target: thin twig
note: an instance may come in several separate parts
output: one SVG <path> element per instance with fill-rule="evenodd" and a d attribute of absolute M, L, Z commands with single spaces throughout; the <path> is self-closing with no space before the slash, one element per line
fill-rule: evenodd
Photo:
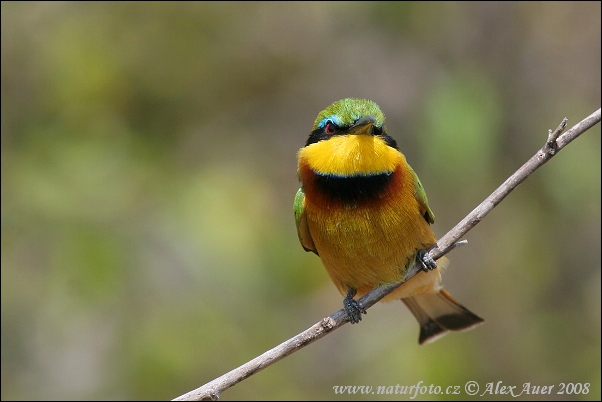
<path fill-rule="evenodd" d="M 552 154 L 556 153 L 557 149 L 556 141 L 566 126 L 568 119 L 565 117 L 560 124 L 553 132 L 550 128 L 550 130 L 548 130 L 548 139 L 546 143 L 546 146 L 548 150 L 548 153 L 552 153 Z"/>
<path fill-rule="evenodd" d="M 463 245 L 466 241 L 459 241 L 465 234 L 475 226 L 515 188 L 537 169 L 544 164 L 569 143 L 601 120 L 601 111 L 599 109 L 560 136 L 566 125 L 566 117 L 555 131 L 549 130 L 546 144 L 531 158 L 467 216 L 429 249 L 430 256 L 437 259 L 446 254 L 454 248 Z M 321 338 L 327 334 L 343 325 L 348 321 L 344 310 L 340 310 L 335 313 L 323 319 L 308 329 L 248 362 L 206 384 L 175 399 L 183 401 L 196 400 L 217 400 L 221 392 L 227 389 L 272 364 Z M 362 306 L 367 309 L 415 275 L 422 269 L 417 263 L 408 272 L 404 281 L 376 288 L 371 291 L 359 300 Z"/>

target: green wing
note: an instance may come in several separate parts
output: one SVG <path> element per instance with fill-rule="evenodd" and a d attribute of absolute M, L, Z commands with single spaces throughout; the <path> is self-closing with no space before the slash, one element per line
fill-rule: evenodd
<path fill-rule="evenodd" d="M 409 168 L 411 173 L 415 179 L 415 190 L 414 195 L 416 199 L 419 203 L 421 216 L 422 214 L 425 219 L 429 224 L 433 224 L 435 220 L 434 214 L 430 208 L 428 202 L 427 196 L 425 191 L 418 177 L 414 171 L 410 166 Z"/>
<path fill-rule="evenodd" d="M 297 192 L 294 201 L 294 211 L 295 219 L 299 240 L 303 248 L 307 251 L 311 251 L 318 254 L 309 230 L 306 217 L 304 212 L 305 196 L 304 192 L 301 187 Z"/>

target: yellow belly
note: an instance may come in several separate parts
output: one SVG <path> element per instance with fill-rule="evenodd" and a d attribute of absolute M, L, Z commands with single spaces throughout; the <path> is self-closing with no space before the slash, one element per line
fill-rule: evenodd
<path fill-rule="evenodd" d="M 403 280 L 409 264 L 413 264 L 417 249 L 426 249 L 436 241 L 434 234 L 425 220 L 418 212 L 418 205 L 413 200 L 401 203 L 401 198 L 394 198 L 364 207 L 358 206 L 354 207 L 306 205 L 306 210 L 309 229 L 320 257 L 329 275 L 341 293 L 345 294 L 349 287 L 357 289 L 359 297 L 379 285 Z M 420 273 L 386 299 L 405 297 L 438 289 L 440 277 L 437 269 L 429 273 Z"/>

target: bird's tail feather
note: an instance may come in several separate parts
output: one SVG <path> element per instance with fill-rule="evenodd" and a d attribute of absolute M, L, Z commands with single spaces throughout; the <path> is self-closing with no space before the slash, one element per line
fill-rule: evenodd
<path fill-rule="evenodd" d="M 441 289 L 436 293 L 423 294 L 407 298 L 401 299 L 411 311 L 418 321 L 420 325 L 420 330 L 419 343 L 422 344 L 433 341 L 444 335 L 450 330 L 454 331 L 467 330 L 485 321 L 473 313 L 460 304 L 444 289 Z"/>

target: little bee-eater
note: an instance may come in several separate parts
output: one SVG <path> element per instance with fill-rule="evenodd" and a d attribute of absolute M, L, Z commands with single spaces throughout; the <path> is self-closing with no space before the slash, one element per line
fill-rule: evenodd
<path fill-rule="evenodd" d="M 340 292 L 345 295 L 343 306 L 351 323 L 358 323 L 365 310 L 353 297 L 360 297 L 377 286 L 401 281 L 417 259 L 425 268 L 387 296 L 384 300 L 401 299 L 415 316 L 420 325 L 419 344 L 436 339 L 450 330 L 464 330 L 481 323 L 482 319 L 461 305 L 442 288 L 440 271 L 445 263 L 440 259 L 440 268 L 424 251 L 437 240 L 430 226 L 435 218 L 429 206 L 425 191 L 419 179 L 400 151 L 395 140 L 388 135 L 383 113 L 375 102 L 361 99 L 344 99 L 334 103 L 318 114 L 306 144 L 298 153 L 298 176 L 302 184 L 294 199 L 294 211 L 299 239 L 305 251 L 312 251 L 320 257 L 330 277 Z"/>

